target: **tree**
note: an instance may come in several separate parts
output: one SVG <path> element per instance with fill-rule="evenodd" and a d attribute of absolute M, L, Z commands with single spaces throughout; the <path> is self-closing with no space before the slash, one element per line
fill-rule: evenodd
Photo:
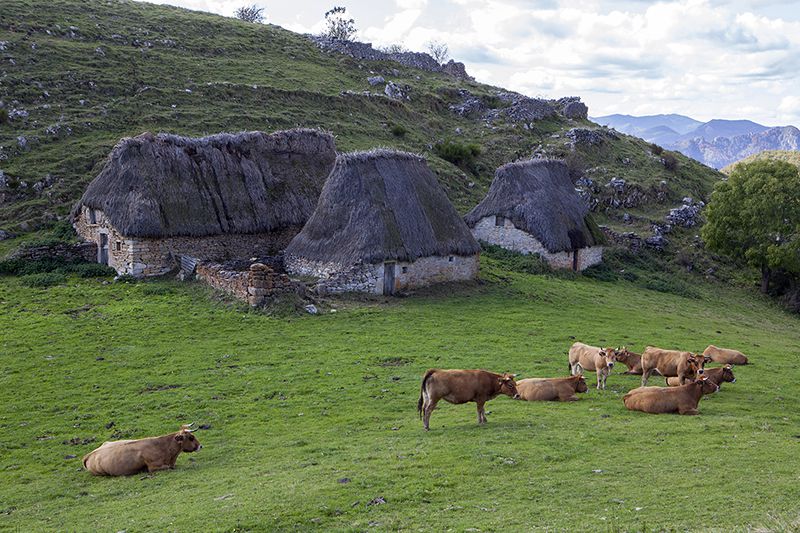
<path fill-rule="evenodd" d="M 800 275 L 800 170 L 796 166 L 780 161 L 765 160 L 736 166 L 728 179 L 717 184 L 705 213 L 707 222 L 702 229 L 702 236 L 709 250 L 728 256 L 744 258 L 750 265 L 761 270 L 761 291 L 765 293 L 769 291 L 770 278 L 774 270 L 781 270 L 796 276 Z"/>
<path fill-rule="evenodd" d="M 263 15 L 264 8 L 259 7 L 254 4 L 249 6 L 243 6 L 236 9 L 235 13 L 235 17 L 244 21 L 254 23 L 262 23 L 264 18 Z"/>
<path fill-rule="evenodd" d="M 388 54 L 392 54 L 403 53 L 408 52 L 408 49 L 401 44 L 391 44 L 381 49 L 382 51 Z"/>
<path fill-rule="evenodd" d="M 427 49 L 431 56 L 440 64 L 444 64 L 448 60 L 449 56 L 449 49 L 447 44 L 441 41 L 434 40 L 427 42 Z"/>
<path fill-rule="evenodd" d="M 323 35 L 329 38 L 344 41 L 350 41 L 355 35 L 357 31 L 355 27 L 355 23 L 354 19 L 346 19 L 346 7 L 336 6 L 325 13 L 325 18 L 327 27 Z"/>

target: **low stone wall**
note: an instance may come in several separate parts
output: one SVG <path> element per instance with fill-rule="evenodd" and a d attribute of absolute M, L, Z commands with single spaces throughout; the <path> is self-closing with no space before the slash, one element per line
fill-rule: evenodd
<path fill-rule="evenodd" d="M 301 228 L 297 225 L 273 232 L 254 234 L 230 234 L 193 237 L 137 238 L 125 237 L 116 230 L 102 211 L 94 210 L 94 224 L 88 208 L 84 206 L 74 225 L 79 236 L 86 240 L 100 245 L 101 234 L 107 234 L 109 246 L 109 265 L 120 274 L 129 274 L 139 277 L 165 274 L 175 268 L 179 256 L 186 255 L 202 260 L 222 263 L 234 259 L 250 258 L 276 254 L 284 249 Z M 98 261 L 96 253 L 93 261 Z"/>
<path fill-rule="evenodd" d="M 285 274 L 279 273 L 263 263 L 254 263 L 246 270 L 230 270 L 225 265 L 217 263 L 198 263 L 196 271 L 197 278 L 214 288 L 247 302 L 254 307 L 263 305 L 270 298 L 283 293 L 296 292 L 304 290 L 303 284 L 293 281 Z"/>
<path fill-rule="evenodd" d="M 21 247 L 11 254 L 10 257 L 30 261 L 57 259 L 69 262 L 95 262 L 97 259 L 97 247 L 95 243 L 89 242 L 76 243 L 78 244 L 60 243 L 55 243 L 47 245 L 30 247 Z"/>
<path fill-rule="evenodd" d="M 482 218 L 472 229 L 473 236 L 478 240 L 524 254 L 537 254 L 547 261 L 551 267 L 558 268 L 573 269 L 573 252 L 569 251 L 552 253 L 547 250 L 541 242 L 530 234 L 515 227 L 511 220 L 505 218 L 502 226 L 497 226 L 495 222 L 495 216 Z M 602 262 L 602 246 L 595 246 L 578 249 L 578 271 Z"/>
<path fill-rule="evenodd" d="M 360 264 L 348 267 L 335 263 L 317 262 L 295 257 L 286 257 L 287 270 L 293 274 L 313 277 L 318 279 L 316 290 L 321 293 L 331 293 L 360 292 L 378 294 L 384 294 L 385 267 L 395 268 L 395 280 L 394 291 L 412 290 L 438 283 L 473 280 L 477 278 L 479 267 L 479 255 L 473 256 L 434 256 L 421 258 L 413 262 L 394 262 L 371 264 Z"/>

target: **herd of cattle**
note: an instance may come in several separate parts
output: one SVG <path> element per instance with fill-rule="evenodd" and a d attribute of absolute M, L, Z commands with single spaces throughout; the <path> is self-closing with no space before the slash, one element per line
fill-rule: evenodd
<path fill-rule="evenodd" d="M 431 369 L 423 377 L 417 409 L 423 421 L 424 428 L 428 431 L 431 414 L 440 399 L 456 404 L 476 401 L 479 425 L 486 422 L 484 407 L 487 401 L 503 393 L 515 399 L 531 401 L 578 401 L 577 394 L 588 390 L 583 371 L 595 371 L 597 378 L 597 389 L 605 389 L 607 379 L 616 362 L 622 362 L 628 369 L 625 374 L 642 375 L 642 386 L 632 390 L 622 398 L 627 409 L 657 414 L 663 413 L 698 414 L 698 404 L 703 395 L 717 392 L 723 382 L 735 383 L 732 365 L 744 365 L 748 363 L 747 357 L 739 351 L 709 345 L 702 354 L 676 350 L 668 350 L 649 346 L 639 355 L 624 348 L 600 348 L 577 342 L 569 349 L 569 378 L 531 378 L 515 381 L 515 374 L 498 374 L 482 370 L 453 370 Z M 666 387 L 646 386 L 653 373 L 665 377 Z M 705 365 L 711 362 L 720 363 L 725 366 L 705 369 Z"/>
<path fill-rule="evenodd" d="M 482 370 L 428 370 L 423 379 L 417 408 L 427 431 L 431 414 L 440 399 L 455 404 L 477 402 L 478 424 L 486 423 L 485 402 L 501 394 L 526 401 L 578 401 L 577 393 L 588 392 L 584 371 L 595 371 L 597 378 L 597 389 L 605 389 L 606 381 L 615 363 L 620 362 L 629 367 L 625 374 L 642 375 L 642 386 L 627 393 L 623 399 L 626 408 L 651 413 L 699 414 L 697 409 L 701 396 L 718 391 L 723 382 L 736 382 L 731 366 L 747 364 L 747 359 L 741 352 L 710 346 L 700 355 L 689 352 L 662 349 L 649 346 L 640 355 L 624 348 L 599 348 L 576 342 L 569 350 L 569 369 L 572 376 L 561 378 L 532 378 L 515 381 L 513 374 L 497 374 Z M 83 458 L 83 466 L 95 475 L 118 476 L 173 468 L 180 452 L 193 452 L 202 448 L 189 425 L 184 425 L 178 432 L 151 438 L 105 442 Z M 647 387 L 647 381 L 655 373 L 665 377 L 667 387 Z M 705 369 L 705 364 L 711 362 L 722 363 L 722 367 Z"/>

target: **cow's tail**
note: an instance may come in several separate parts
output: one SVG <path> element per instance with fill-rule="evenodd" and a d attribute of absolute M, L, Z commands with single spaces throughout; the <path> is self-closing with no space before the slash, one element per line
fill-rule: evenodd
<path fill-rule="evenodd" d="M 429 378 L 435 371 L 434 369 L 429 369 L 426 373 L 423 378 L 417 408 L 420 418 L 422 418 L 422 412 L 424 400 L 423 396 L 424 394 L 426 384 Z"/>

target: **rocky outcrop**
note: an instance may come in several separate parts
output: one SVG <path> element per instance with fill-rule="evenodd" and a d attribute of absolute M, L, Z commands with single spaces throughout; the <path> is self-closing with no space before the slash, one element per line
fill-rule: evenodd
<path fill-rule="evenodd" d="M 465 89 L 460 89 L 457 93 L 458 101 L 449 105 L 450 111 L 462 117 L 477 118 L 492 122 L 501 120 L 513 123 L 521 123 L 527 127 L 533 122 L 565 113 L 567 109 L 579 114 L 580 106 L 586 107 L 576 96 L 556 101 L 537 98 L 531 98 L 515 92 L 498 90 L 491 96 L 478 96 Z"/>
<path fill-rule="evenodd" d="M 460 62 L 456 62 L 452 59 L 442 66 L 442 72 L 443 72 L 455 78 L 460 79 L 471 81 L 474 81 L 474 78 L 468 75 L 465 68 L 464 64 Z"/>
<path fill-rule="evenodd" d="M 558 100 L 559 109 L 561 114 L 566 118 L 573 119 L 587 119 L 588 115 L 588 106 L 580 101 L 580 97 L 565 97 Z"/>
<path fill-rule="evenodd" d="M 573 148 L 580 146 L 597 146 L 608 140 L 615 140 L 619 139 L 619 135 L 612 130 L 604 128 L 597 129 L 577 128 L 573 128 L 566 132 L 565 137 L 568 139 L 567 146 Z"/>
<path fill-rule="evenodd" d="M 685 227 L 693 227 L 700 224 L 700 212 L 705 205 L 702 201 L 695 204 L 690 197 L 684 198 L 684 204 L 677 208 L 671 209 L 669 213 L 666 217 L 666 221 L 671 225 Z"/>

